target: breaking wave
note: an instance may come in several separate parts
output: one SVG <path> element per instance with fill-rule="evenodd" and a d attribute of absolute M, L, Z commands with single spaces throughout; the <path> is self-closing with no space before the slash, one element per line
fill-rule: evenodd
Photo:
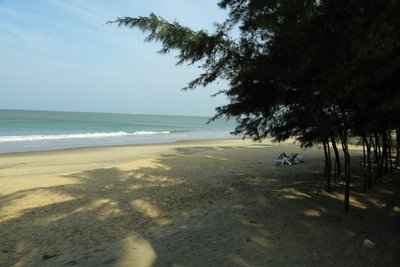
<path fill-rule="evenodd" d="M 11 142 L 35 141 L 55 140 L 72 139 L 78 139 L 101 138 L 111 137 L 132 136 L 136 136 L 157 135 L 161 135 L 170 134 L 170 131 L 145 131 L 125 132 L 119 131 L 121 132 L 97 133 L 89 133 L 67 134 L 45 135 L 33 135 L 11 136 L 0 136 L 0 143 Z"/>

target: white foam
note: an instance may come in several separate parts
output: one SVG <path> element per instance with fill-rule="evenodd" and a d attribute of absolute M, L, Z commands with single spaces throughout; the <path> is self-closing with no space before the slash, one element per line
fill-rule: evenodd
<path fill-rule="evenodd" d="M 171 131 L 139 131 L 128 133 L 130 132 L 124 132 L 120 132 L 98 133 L 89 133 L 69 134 L 47 135 L 33 135 L 11 136 L 0 136 L 0 143 L 12 142 L 35 141 L 55 140 L 70 139 L 77 139 L 100 138 L 112 137 L 131 136 L 136 136 L 169 134 Z"/>

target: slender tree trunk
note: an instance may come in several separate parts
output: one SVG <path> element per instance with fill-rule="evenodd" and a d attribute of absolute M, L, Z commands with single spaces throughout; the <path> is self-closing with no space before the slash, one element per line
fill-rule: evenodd
<path fill-rule="evenodd" d="M 363 167 L 366 167 L 366 144 L 365 140 L 366 140 L 365 134 L 363 134 L 362 138 L 363 154 Z"/>
<path fill-rule="evenodd" d="M 329 140 L 327 139 L 323 141 L 324 152 L 325 156 L 325 178 L 327 182 L 327 191 L 331 191 L 331 161 L 329 144 Z"/>
<path fill-rule="evenodd" d="M 396 130 L 396 168 L 400 166 L 400 130 L 398 127 Z"/>
<path fill-rule="evenodd" d="M 327 176 L 327 160 L 328 162 L 327 156 L 327 152 L 326 143 L 327 142 L 323 141 L 324 157 L 324 161 L 325 159 L 324 164 L 325 162 L 324 167 L 324 177 L 326 180 Z"/>
<path fill-rule="evenodd" d="M 383 171 L 382 156 L 380 144 L 379 135 L 377 134 L 375 134 L 375 143 L 377 150 L 377 155 L 376 159 L 377 169 L 376 176 L 374 182 L 375 183 L 376 183 L 378 179 L 382 176 Z"/>
<path fill-rule="evenodd" d="M 385 131 L 384 131 L 382 135 L 382 151 L 381 166 L 382 170 L 381 174 L 383 174 L 387 175 L 388 173 L 388 157 L 387 152 L 388 148 L 387 139 L 387 135 Z"/>
<path fill-rule="evenodd" d="M 376 141 L 375 137 L 371 134 L 370 142 L 372 147 L 373 145 L 374 153 L 374 162 L 375 166 L 378 166 L 378 152 L 377 148 Z M 374 140 L 375 138 L 375 142 Z"/>
<path fill-rule="evenodd" d="M 390 168 L 390 172 L 394 171 L 393 170 L 392 155 L 392 143 L 391 130 L 388 130 L 388 135 L 387 133 L 388 140 L 387 138 L 388 142 L 388 160 Z"/>
<path fill-rule="evenodd" d="M 371 143 L 369 143 L 367 138 L 365 136 L 365 141 L 367 148 L 367 172 L 368 188 L 370 188 L 372 187 L 371 172 L 372 167 L 371 164 Z M 372 140 L 371 136 L 370 138 L 370 142 Z"/>
<path fill-rule="evenodd" d="M 366 145 L 367 139 L 366 141 L 366 136 L 364 133 L 362 137 L 363 149 L 363 154 L 362 165 L 360 161 L 360 163 L 361 173 L 364 178 L 364 182 L 362 192 L 366 193 L 367 184 L 368 186 L 368 181 L 366 167 L 367 162 L 366 151 Z"/>
<path fill-rule="evenodd" d="M 344 211 L 348 212 L 349 210 L 350 189 L 351 178 L 350 175 L 350 161 L 351 159 L 348 147 L 348 136 L 347 129 L 345 129 L 341 137 L 342 143 L 342 148 L 344 153 L 345 163 L 345 177 L 344 175 L 345 183 L 345 187 L 344 206 Z"/>
<path fill-rule="evenodd" d="M 341 176 L 341 165 L 339 152 L 336 143 L 335 138 L 332 136 L 330 137 L 332 145 L 335 155 L 335 170 L 334 183 L 336 183 L 338 178 Z"/>

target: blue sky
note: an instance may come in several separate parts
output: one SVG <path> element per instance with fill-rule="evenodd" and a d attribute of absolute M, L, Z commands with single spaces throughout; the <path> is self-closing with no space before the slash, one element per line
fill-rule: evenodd
<path fill-rule="evenodd" d="M 213 30 L 212 22 L 222 22 L 225 18 L 227 13 L 216 6 L 218 1 L 174 0 L 147 1 L 141 0 L 34 0 L 0 0 L 0 109 L 58 110 L 65 111 L 114 112 L 156 114 L 196 115 L 213 115 L 215 107 L 226 103 L 225 96 L 210 97 L 213 93 L 224 88 L 222 83 L 186 92 L 179 90 L 201 72 L 196 66 L 176 66 L 174 54 L 162 55 L 156 53 L 161 47 L 159 43 L 144 43 L 145 34 L 136 29 L 119 28 L 115 25 L 105 25 L 106 21 L 125 16 L 146 16 L 152 12 L 170 21 L 176 20 L 183 25 L 197 29 Z"/>

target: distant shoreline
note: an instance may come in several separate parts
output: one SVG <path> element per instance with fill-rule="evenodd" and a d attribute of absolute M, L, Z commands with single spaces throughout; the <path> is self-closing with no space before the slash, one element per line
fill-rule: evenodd
<path fill-rule="evenodd" d="M 232 138 L 231 133 L 237 125 L 232 121 L 218 120 L 208 124 L 209 117 L 183 116 L 134 114 L 66 112 L 7 110 L 0 110 L 0 153 L 8 153 L 55 150 L 84 147 L 110 146 L 155 143 L 165 143 L 183 140 L 212 139 L 219 139 Z"/>
<path fill-rule="evenodd" d="M 153 113 L 121 112 L 111 112 L 89 111 L 84 111 L 56 110 L 46 110 L 24 109 L 4 108 L 0 108 L 0 111 L 10 111 L 33 112 L 37 112 L 46 113 L 50 112 L 55 113 L 77 113 L 96 114 L 111 115 L 115 114 L 116 115 L 144 115 L 157 116 L 174 117 L 178 116 L 193 117 L 207 118 L 211 118 L 215 115 L 194 115 L 188 114 L 190 115 L 176 114 L 157 114 Z"/>
<path fill-rule="evenodd" d="M 69 152 L 92 151 L 99 151 L 104 149 L 121 148 L 146 147 L 151 147 L 183 145 L 190 145 L 212 143 L 220 141 L 240 141 L 243 137 L 238 137 L 236 138 L 226 138 L 204 139 L 177 140 L 176 141 L 155 143 L 146 143 L 130 144 L 95 146 L 89 146 L 66 148 L 58 149 L 42 150 L 32 151 L 10 152 L 0 152 L 0 158 L 5 157 L 17 155 L 28 155 L 45 154 L 49 154 L 53 153 L 55 154 L 59 154 L 63 152 Z M 251 138 L 246 138 L 245 140 L 249 141 Z"/>

